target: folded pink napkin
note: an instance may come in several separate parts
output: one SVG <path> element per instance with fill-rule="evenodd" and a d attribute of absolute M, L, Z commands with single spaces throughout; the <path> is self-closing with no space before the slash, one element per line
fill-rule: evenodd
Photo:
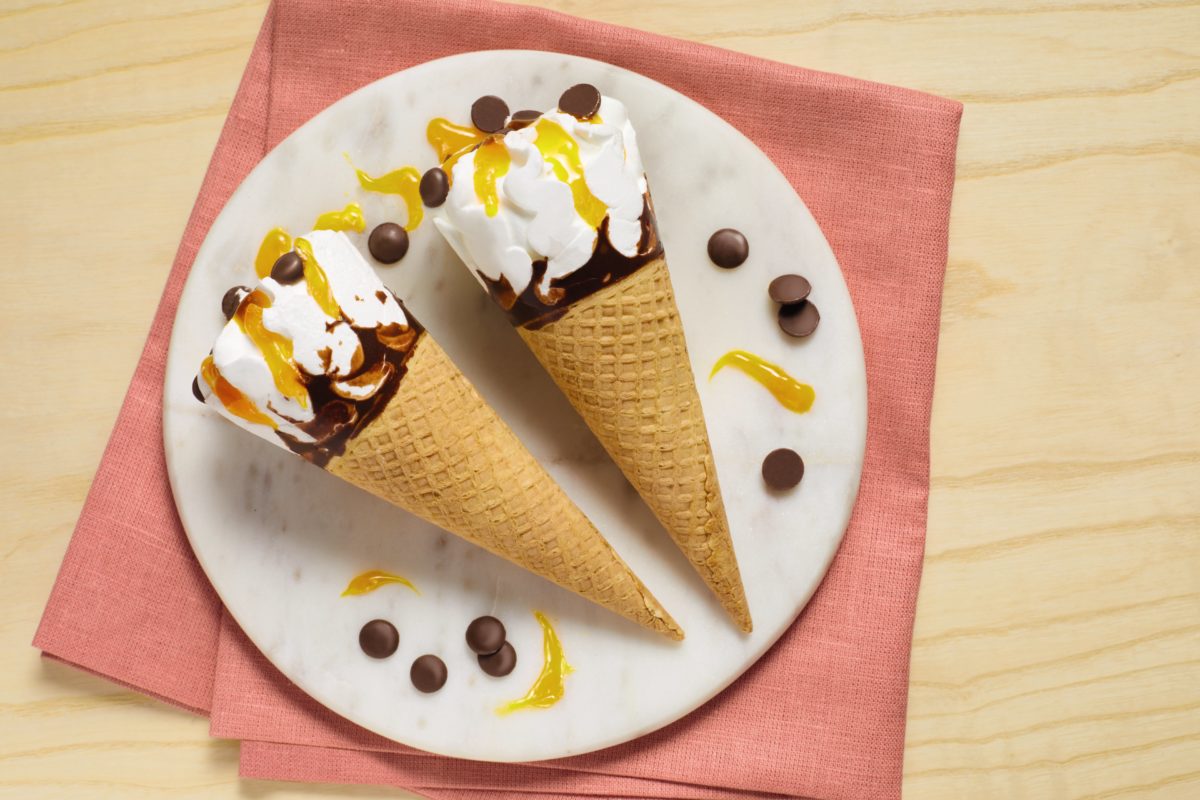
<path fill-rule="evenodd" d="M 900 787 L 911 627 L 922 556 L 928 488 L 928 430 L 960 104 L 929 95 L 808 70 L 536 9 L 471 0 L 334 3 L 324 0 L 276 0 L 265 21 L 186 230 L 143 352 L 36 635 L 44 653 L 199 713 L 211 713 L 214 736 L 242 738 L 241 774 L 263 778 L 392 784 L 438 798 L 519 797 L 757 798 L 777 795 L 823 798 L 897 798 Z M 532 765 L 489 765 L 422 754 L 367 733 L 316 704 L 275 671 L 228 618 L 192 555 L 175 512 L 162 452 L 162 379 L 170 330 L 180 292 L 199 244 L 230 193 L 269 148 L 339 96 L 394 71 L 456 52 L 491 48 L 548 49 L 600 59 L 645 74 L 694 98 L 739 128 L 772 158 L 813 211 L 845 271 L 861 325 L 868 369 L 870 431 L 860 494 L 848 533 L 824 582 L 795 626 L 741 679 L 705 707 L 657 733 L 599 753 Z"/>

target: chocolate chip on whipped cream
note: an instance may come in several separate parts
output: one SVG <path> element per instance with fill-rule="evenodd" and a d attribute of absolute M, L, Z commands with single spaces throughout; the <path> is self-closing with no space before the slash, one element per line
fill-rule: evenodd
<path fill-rule="evenodd" d="M 221 305 L 222 312 L 227 320 L 231 319 L 240 304 L 241 300 L 250 293 L 250 288 L 238 285 L 232 287 L 226 292 L 222 298 Z"/>
<path fill-rule="evenodd" d="M 509 109 L 506 103 L 499 97 L 492 95 L 486 95 L 476 100 L 473 104 L 471 110 L 471 119 L 474 126 L 484 133 L 493 133 L 502 129 L 506 124 L 509 114 Z"/>
<path fill-rule="evenodd" d="M 560 111 L 569 114 L 582 121 L 592 119 L 600 109 L 602 97 L 596 87 L 586 83 L 582 83 L 573 86 L 566 90 L 560 97 L 558 105 Z"/>

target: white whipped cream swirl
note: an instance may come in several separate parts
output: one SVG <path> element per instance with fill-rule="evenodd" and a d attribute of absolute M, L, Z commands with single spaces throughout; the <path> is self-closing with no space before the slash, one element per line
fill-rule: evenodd
<path fill-rule="evenodd" d="M 571 274 L 589 261 L 597 242 L 597 228 L 579 215 L 570 186 L 555 174 L 554 165 L 545 159 L 535 143 L 538 132 L 536 123 L 507 133 L 502 140 L 510 155 L 509 169 L 495 183 L 499 202 L 496 214 L 490 217 L 475 188 L 476 151 L 463 155 L 452 168 L 452 185 L 445 204 L 432 211 L 437 228 L 468 267 L 494 281 L 503 277 L 518 295 L 532 281 L 534 260 L 545 259 L 548 266 L 538 288 L 546 294 L 551 280 Z M 601 122 L 581 121 L 566 113 L 551 110 L 541 117 L 559 125 L 575 143 L 588 191 L 607 207 L 608 237 L 614 249 L 628 257 L 635 257 L 642 232 L 641 218 L 647 186 L 635 133 L 622 102 L 603 96 L 598 114 Z"/>

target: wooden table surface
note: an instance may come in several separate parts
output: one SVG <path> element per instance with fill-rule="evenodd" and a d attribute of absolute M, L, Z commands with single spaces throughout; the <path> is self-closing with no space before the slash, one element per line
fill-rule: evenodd
<path fill-rule="evenodd" d="M 912 0 L 906 3 L 769 0 L 556 0 L 560 10 L 710 43 L 792 63 L 922 89 L 965 102 L 933 417 L 930 521 L 914 643 L 904 784 L 906 798 L 1200 798 L 1200 6 L 1179 2 L 1092 0 Z M 3 0 L 0 4 L 0 237 L 4 342 L 0 503 L 0 798 L 242 798 L 396 797 L 386 790 L 237 781 L 235 744 L 207 739 L 207 722 L 38 657 L 29 643 L 139 352 L 177 243 L 267 3 L 232 0 Z"/>

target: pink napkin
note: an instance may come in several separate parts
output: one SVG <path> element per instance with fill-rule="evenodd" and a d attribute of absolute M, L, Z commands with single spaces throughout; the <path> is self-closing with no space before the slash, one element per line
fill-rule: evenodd
<path fill-rule="evenodd" d="M 213 735 L 242 739 L 241 772 L 257 778 L 396 784 L 436 798 L 519 797 L 757 798 L 777 795 L 822 798 L 897 798 L 900 786 L 911 629 L 924 540 L 928 486 L 928 430 L 960 104 L 929 95 L 808 70 L 537 9 L 470 0 L 398 0 L 359 5 L 321 0 L 276 0 L 266 18 L 179 249 L 142 355 L 33 643 L 49 655 L 212 718 Z M 685 93 L 737 126 L 772 158 L 811 208 L 840 260 L 857 309 L 868 365 L 870 432 L 860 494 L 847 536 L 825 580 L 798 622 L 762 660 L 719 697 L 679 722 L 626 745 L 562 761 L 527 765 L 492 765 L 425 755 L 367 733 L 310 700 L 275 671 L 230 622 L 190 551 L 173 505 L 161 444 L 162 384 L 168 339 L 179 295 L 197 248 L 230 193 L 268 149 L 324 107 L 350 91 L 391 72 L 452 53 L 492 47 L 555 50 L 601 59 L 647 75 Z"/>

